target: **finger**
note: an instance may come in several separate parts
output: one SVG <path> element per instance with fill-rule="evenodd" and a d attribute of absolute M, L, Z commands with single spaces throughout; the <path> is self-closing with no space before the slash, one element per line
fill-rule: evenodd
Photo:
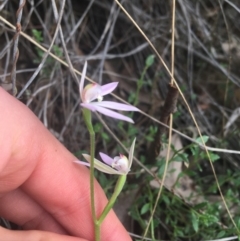
<path fill-rule="evenodd" d="M 0 216 L 20 226 L 24 229 L 35 229 L 40 230 L 49 231 L 61 234 L 68 234 L 66 230 L 44 209 L 21 190 L 17 189 L 1 196 L 0 198 Z"/>
<path fill-rule="evenodd" d="M 57 234 L 44 231 L 16 231 L 10 230 L 0 227 L 0 234 L 1 240 L 8 241 L 16 241 L 14 240 L 23 241 L 43 241 L 41 240 L 48 241 L 86 241 L 86 239 L 79 238 L 75 237 L 73 237 Z"/>
<path fill-rule="evenodd" d="M 3 150 L 0 154 L 6 160 L 1 163 L 2 172 L 0 174 L 0 182 L 9 183 L 0 188 L 0 192 L 6 190 L 13 189 L 22 184 L 23 190 L 28 194 L 46 210 L 67 230 L 72 234 L 91 240 L 93 240 L 93 224 L 91 216 L 89 188 L 89 172 L 85 167 L 77 166 L 72 163 L 76 158 L 62 146 L 44 127 L 30 111 L 22 104 L 0 89 L 0 109 L 4 114 L 0 121 L 0 132 L 5 134 L 0 136 L 0 143 L 4 142 L 3 146 Z M 113 212 L 110 212 L 102 226 L 101 232 L 103 240 L 126 240 L 130 240 L 128 234 L 118 220 Z M 100 214 L 107 202 L 107 200 L 100 186 L 96 182 L 95 192 L 97 213 Z M 5 142 L 3 136 L 10 136 Z M 4 126 L 8 126 L 8 132 L 3 127 Z"/>

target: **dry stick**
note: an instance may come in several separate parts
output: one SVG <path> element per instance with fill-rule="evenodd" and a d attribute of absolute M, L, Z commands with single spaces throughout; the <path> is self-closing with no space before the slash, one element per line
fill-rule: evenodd
<path fill-rule="evenodd" d="M 215 170 L 209 153 L 204 142 L 200 129 L 188 103 L 172 74 L 164 61 L 154 46 L 146 35 L 134 20 L 126 10 L 121 4 L 118 0 L 115 0 L 119 6 L 127 16 L 132 22 L 146 40 L 149 44 L 165 68 L 172 79 L 178 89 L 180 94 L 184 101 L 188 109 L 190 115 L 198 131 L 198 133 L 200 137 L 208 158 L 214 177 L 216 181 L 217 187 L 218 189 L 223 202 L 229 216 L 232 222 L 238 233 L 240 233 L 240 232 L 233 218 L 227 205 L 226 201 L 224 197 L 218 180 L 217 175 Z M 171 125 L 170 128 L 171 130 Z"/>
<path fill-rule="evenodd" d="M 86 9 L 83 14 L 82 14 L 80 19 L 78 21 L 73 27 L 73 28 L 69 34 L 65 42 L 68 43 L 69 41 L 74 39 L 74 35 L 77 30 L 78 32 L 79 27 L 82 23 L 84 19 L 89 11 L 95 0 L 91 0 L 91 1 L 88 5 Z"/>
<path fill-rule="evenodd" d="M 178 90 L 174 85 L 170 84 L 169 87 L 167 95 L 162 111 L 160 119 L 160 121 L 166 124 L 170 123 L 171 128 L 172 124 L 172 114 L 175 111 L 179 92 L 178 91 Z M 154 206 L 153 210 L 150 217 L 146 228 L 144 233 L 143 238 L 144 239 L 146 235 L 153 217 L 155 211 L 162 191 L 163 186 L 165 186 L 164 184 L 164 180 L 165 180 L 168 167 L 168 163 L 170 158 L 171 142 L 171 140 L 172 132 L 170 127 L 169 129 L 169 139 L 167 153 L 166 159 L 166 163 L 164 169 L 163 177 L 161 182 L 159 190 Z M 153 146 L 154 151 L 150 151 L 155 154 L 155 160 L 159 155 L 162 144 L 161 140 L 162 136 L 166 131 L 166 127 L 165 127 L 161 125 L 161 126 L 158 127 L 158 131 L 155 137 L 154 143 Z"/>
<path fill-rule="evenodd" d="M 185 1 L 181 0 L 178 0 L 179 4 L 180 8 L 181 7 L 183 15 L 184 16 L 186 21 L 187 37 L 188 41 L 187 42 L 187 77 L 189 82 L 190 94 L 191 96 L 192 94 L 193 88 L 192 84 L 193 80 L 192 78 L 193 76 L 192 72 L 193 66 L 193 47 L 192 32 L 192 26 L 190 22 L 191 20 L 189 19 L 190 17 L 187 11 Z M 172 64 L 174 62 L 173 60 Z"/>
<path fill-rule="evenodd" d="M 237 7 L 238 6 L 234 4 L 228 0 L 223 0 L 226 2 L 233 8 L 238 12 L 240 13 L 240 9 Z"/>
<path fill-rule="evenodd" d="M 228 57 L 229 62 L 227 70 L 228 70 L 228 73 L 230 73 L 232 60 L 232 57 L 230 49 L 230 37 L 229 30 L 230 32 L 227 21 L 225 14 L 223 10 L 222 3 L 218 0 L 219 5 L 221 10 L 226 27 L 227 31 L 228 43 L 229 47 L 228 50 L 229 50 Z M 224 106 L 227 100 L 228 95 L 229 83 L 230 82 L 229 77 L 227 77 L 226 84 L 225 92 L 224 97 Z M 222 119 L 222 127 L 224 131 L 225 122 L 225 119 L 223 114 Z M 224 132 L 223 130 L 223 134 L 224 136 Z"/>
<path fill-rule="evenodd" d="M 168 168 L 168 162 L 169 164 L 171 146 L 172 130 L 172 126 L 173 122 L 172 113 L 175 111 L 178 97 L 178 89 L 173 85 L 174 81 L 173 79 L 174 73 L 174 54 L 175 32 L 175 18 L 176 4 L 175 0 L 173 0 L 172 13 L 172 35 L 171 56 L 171 72 L 172 76 L 167 95 L 162 111 L 162 115 L 160 121 L 167 125 L 169 121 L 169 138 L 167 152 L 166 161 L 164 169 L 163 177 L 162 178 L 162 182 L 159 189 L 153 210 L 150 217 L 146 228 L 142 239 L 143 240 L 147 234 L 148 230 L 159 201 L 162 191 Z M 161 138 L 164 133 L 165 129 L 167 129 L 162 126 L 159 126 L 157 136 L 158 141 L 155 149 L 155 152 L 158 156 L 160 152 L 161 144 Z"/>
<path fill-rule="evenodd" d="M 19 38 L 21 30 L 21 24 L 22 14 L 23 8 L 26 2 L 26 0 L 20 0 L 19 5 L 19 7 L 16 13 L 17 17 L 16 28 L 16 32 L 13 39 L 14 44 L 13 49 L 13 64 L 11 74 L 12 88 L 12 92 L 13 96 L 15 96 L 17 92 L 16 89 L 16 66 L 19 55 L 19 51 L 18 46 Z"/>
<path fill-rule="evenodd" d="M 109 30 L 111 26 L 110 22 L 111 23 L 112 16 L 111 19 L 109 17 L 106 23 L 103 31 L 102 32 L 101 36 L 98 41 L 93 50 L 91 50 L 91 52 L 87 55 L 90 56 L 91 56 L 98 50 L 105 38 L 107 33 Z M 112 13 L 112 9 L 111 7 L 110 15 L 114 14 Z"/>
<path fill-rule="evenodd" d="M 20 92 L 17 96 L 17 98 L 20 98 L 21 96 L 33 81 L 40 71 L 46 60 L 49 55 L 51 56 L 54 55 L 50 52 L 54 44 L 54 42 L 57 36 L 60 26 L 61 21 L 63 14 L 64 7 L 65 5 L 65 1 L 67 0 L 63 0 L 62 3 L 59 16 L 53 38 L 47 51 L 45 48 L 41 48 L 45 53 L 45 54 L 42 59 L 41 62 L 36 70 L 28 81 Z M 28 38 L 26 39 L 31 39 L 31 42 L 35 43 L 37 41 L 32 40 L 28 35 Z M 20 34 L 24 36 L 23 32 L 20 32 Z M 36 46 L 40 46 L 39 44 Z M 1 15 L 0 17 L 1 19 Z"/>
<path fill-rule="evenodd" d="M 176 108 L 177 100 L 179 94 L 178 90 L 174 85 L 170 84 L 169 83 L 168 91 L 164 105 L 161 110 L 160 122 L 165 124 L 166 126 L 163 125 L 159 125 L 158 128 L 158 130 L 155 136 L 154 140 L 151 145 L 149 149 L 149 154 L 148 156 L 150 160 L 149 159 L 150 163 L 153 159 L 154 160 L 159 156 L 162 145 L 162 141 L 161 140 L 163 135 L 166 133 L 167 127 L 165 127 L 169 125 L 170 121 L 170 115 L 174 112 Z"/>
<path fill-rule="evenodd" d="M 64 42 L 64 37 L 61 26 L 60 24 L 59 28 L 59 32 L 60 38 L 62 45 L 63 49 L 68 65 L 69 70 L 72 75 L 73 79 L 75 79 L 76 83 L 78 84 L 79 82 L 75 72 L 71 61 L 67 50 L 65 40 Z M 55 20 L 57 21 L 59 17 L 59 15 L 56 5 L 54 0 L 52 0 L 52 4 Z M 64 1 L 64 7 L 65 5 L 65 0 Z M 60 14 L 63 14 L 61 11 Z M 61 19 L 62 17 L 62 16 L 60 17 Z"/>
<path fill-rule="evenodd" d="M 10 60 L 11 57 L 9 56 L 11 55 L 10 52 L 10 48 L 8 48 L 6 52 L 6 60 L 4 61 L 5 63 L 4 62 L 5 67 L 4 65 L 4 70 L 3 74 L 2 83 L 5 83 L 6 81 L 6 80 L 8 69 L 9 64 Z M 9 40 L 9 38 L 7 32 L 4 31 L 5 38 L 7 43 L 11 42 Z M 8 89 L 10 90 L 13 88 L 11 87 Z M 1 57 L 0 55 L 0 60 L 1 58 Z M 8 44 L 7 45 L 8 47 Z M 0 54 L 1 55 L 1 52 Z M 4 54 L 5 56 L 5 53 Z"/>
<path fill-rule="evenodd" d="M 109 18 L 109 24 L 111 25 L 109 31 L 108 35 L 105 41 L 104 48 L 102 52 L 102 56 L 103 56 L 100 62 L 100 68 L 99 79 L 99 83 L 102 84 L 102 76 L 103 68 L 107 53 L 109 50 L 109 46 L 111 42 L 114 30 L 115 25 L 118 17 L 119 15 L 120 10 L 117 6 L 115 2 L 114 1 L 112 6 Z"/>

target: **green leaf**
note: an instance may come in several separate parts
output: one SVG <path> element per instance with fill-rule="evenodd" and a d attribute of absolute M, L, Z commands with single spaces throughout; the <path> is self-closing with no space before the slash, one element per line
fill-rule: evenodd
<path fill-rule="evenodd" d="M 95 132 L 95 133 L 99 133 L 102 129 L 102 127 L 101 123 L 96 123 L 93 128 Z"/>
<path fill-rule="evenodd" d="M 219 232 L 216 237 L 216 238 L 220 239 L 218 238 L 223 238 L 225 236 L 226 232 L 227 231 L 223 230 Z"/>
<path fill-rule="evenodd" d="M 203 135 L 201 139 L 201 137 L 196 138 L 196 142 L 201 143 L 199 144 L 203 144 L 202 141 L 202 139 L 205 145 L 207 141 L 208 141 L 209 137 L 205 135 Z"/>
<path fill-rule="evenodd" d="M 200 203 L 194 206 L 194 209 L 197 210 L 202 209 L 206 207 L 208 203 L 207 202 L 203 202 L 201 203 Z"/>
<path fill-rule="evenodd" d="M 153 137 L 149 136 L 145 136 L 145 138 L 147 141 L 151 142 L 155 139 Z"/>
<path fill-rule="evenodd" d="M 154 62 L 155 55 L 154 57 L 154 55 L 149 55 L 147 59 L 146 60 L 145 65 L 146 63 L 146 67 L 150 67 Z"/>
<path fill-rule="evenodd" d="M 162 177 L 163 174 L 165 169 L 165 161 L 161 166 L 159 170 L 158 171 L 158 176 L 161 177 Z"/>
<path fill-rule="evenodd" d="M 186 153 L 178 153 L 174 156 L 173 160 L 177 162 L 189 162 L 188 158 L 188 154 Z"/>
<path fill-rule="evenodd" d="M 220 159 L 220 156 L 211 152 L 209 152 L 210 157 L 212 162 L 216 161 L 216 160 Z"/>
<path fill-rule="evenodd" d="M 170 205 L 170 201 L 168 197 L 164 195 L 162 197 L 164 202 L 168 205 Z"/>
<path fill-rule="evenodd" d="M 63 52 L 62 51 L 57 45 L 53 45 L 53 50 L 56 56 L 61 57 L 63 56 Z"/>
<path fill-rule="evenodd" d="M 178 229 L 176 231 L 176 236 L 179 237 L 184 237 L 185 236 L 182 230 Z"/>
<path fill-rule="evenodd" d="M 130 126 L 129 130 L 128 128 L 128 135 L 130 136 L 134 136 L 138 133 L 138 129 L 133 126 Z"/>
<path fill-rule="evenodd" d="M 196 215 L 194 211 L 192 211 L 191 214 L 193 229 L 196 231 L 194 232 L 198 232 L 199 228 L 199 219 L 197 215 Z"/>
<path fill-rule="evenodd" d="M 202 138 L 205 145 L 207 141 L 208 141 L 209 137 L 210 136 L 205 136 L 203 135 L 201 139 L 200 135 L 196 140 L 197 143 L 202 144 L 203 144 L 202 142 Z"/>
<path fill-rule="evenodd" d="M 103 132 L 102 131 L 101 135 L 104 140 L 109 141 L 110 139 L 109 135 L 107 133 Z"/>
<path fill-rule="evenodd" d="M 140 212 L 142 215 L 148 212 L 150 208 L 150 203 L 147 203 L 142 206 L 144 207 L 142 207 Z"/>
<path fill-rule="evenodd" d="M 190 149 L 191 151 L 193 156 L 197 155 L 196 154 L 196 148 L 195 147 L 191 147 Z"/>
<path fill-rule="evenodd" d="M 200 217 L 200 218 L 204 225 L 205 226 L 207 227 L 217 222 L 218 222 L 218 218 L 213 215 L 209 214 L 205 214 Z"/>
<path fill-rule="evenodd" d="M 32 29 L 32 33 L 36 41 L 39 43 L 43 42 L 42 32 L 35 29 Z"/>

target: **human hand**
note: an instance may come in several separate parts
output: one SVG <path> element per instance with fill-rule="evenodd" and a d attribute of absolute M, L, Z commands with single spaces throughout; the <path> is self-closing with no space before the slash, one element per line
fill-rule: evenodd
<path fill-rule="evenodd" d="M 17 240 L 24 241 L 30 240 L 35 241 L 39 240 L 64 241 L 94 240 L 94 229 L 91 212 L 90 202 L 89 171 L 84 166 L 80 166 L 73 163 L 76 158 L 59 142 L 50 133 L 27 107 L 0 88 L 0 147 L 0 216 L 4 217 L 9 220 L 19 225 L 25 230 L 33 230 L 31 231 L 17 231 L 7 230 L 0 227 L 0 240 L 9 241 Z M 131 240 L 127 232 L 117 218 L 113 211 L 111 211 L 101 226 L 101 236 L 103 241 L 129 241 Z M 96 181 L 95 190 L 96 209 L 99 216 L 107 202 L 106 195 Z"/>

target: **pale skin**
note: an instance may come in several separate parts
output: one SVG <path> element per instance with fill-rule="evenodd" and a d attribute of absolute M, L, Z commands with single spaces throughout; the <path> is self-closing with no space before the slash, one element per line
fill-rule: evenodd
<path fill-rule="evenodd" d="M 76 159 L 43 125 L 29 109 L 1 88 L 0 89 L 0 215 L 22 227 L 23 231 L 14 231 L 5 229 L 0 226 L 0 234 L 1 240 L 8 241 L 16 240 L 21 241 L 73 241 L 94 240 L 94 232 L 90 206 L 89 173 L 88 168 L 72 163 Z M 132 240 L 112 210 L 103 223 L 101 229 L 102 240 L 107 241 L 128 241 Z M 96 208 L 98 216 L 100 214 L 107 202 L 106 195 L 96 181 L 95 192 Z"/>

